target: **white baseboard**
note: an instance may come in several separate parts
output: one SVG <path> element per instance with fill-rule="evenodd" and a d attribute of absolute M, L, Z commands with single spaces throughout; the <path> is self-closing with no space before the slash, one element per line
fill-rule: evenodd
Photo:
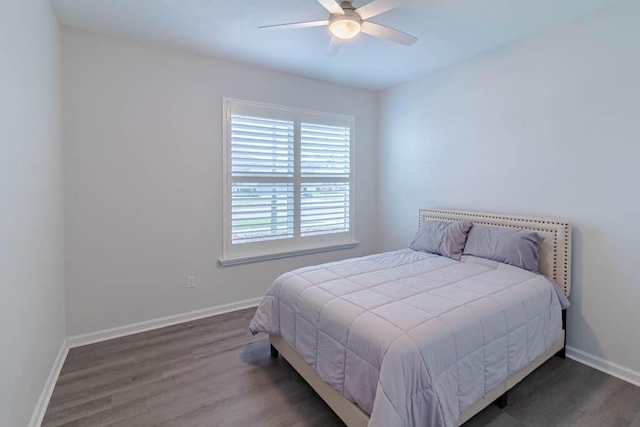
<path fill-rule="evenodd" d="M 69 348 L 73 348 L 124 336 L 160 328 L 203 318 L 247 308 L 256 307 L 262 299 L 262 297 L 251 299 L 218 306 L 202 309 L 180 314 L 150 320 L 114 328 L 68 337 L 67 341 Z"/>
<path fill-rule="evenodd" d="M 40 395 L 30 421 L 29 427 L 37 427 L 41 426 L 45 414 L 55 386 L 68 352 L 69 348 L 66 338 L 62 344 Z"/>
<path fill-rule="evenodd" d="M 566 351 L 566 356 L 571 359 L 583 364 L 640 387 L 640 372 L 637 372 L 613 362 L 604 359 L 573 347 L 567 346 Z"/>

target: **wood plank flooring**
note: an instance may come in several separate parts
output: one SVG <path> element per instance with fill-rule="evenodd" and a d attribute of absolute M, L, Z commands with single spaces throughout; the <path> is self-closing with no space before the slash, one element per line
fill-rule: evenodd
<path fill-rule="evenodd" d="M 247 327 L 255 309 L 248 309 L 77 348 L 70 351 L 54 390 L 44 421 L 43 426 L 244 426 L 343 426 L 340 420 L 284 360 L 270 358 L 268 341 L 263 335 L 252 337 Z M 553 358 L 512 390 L 509 397 L 509 404 L 503 411 L 492 405 L 468 422 L 464 427 L 487 426 L 627 426 L 640 427 L 640 388 L 634 386 L 572 361 Z"/>

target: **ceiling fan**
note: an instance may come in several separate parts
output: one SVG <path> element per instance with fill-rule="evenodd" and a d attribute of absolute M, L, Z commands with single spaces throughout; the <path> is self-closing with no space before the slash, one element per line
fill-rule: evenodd
<path fill-rule="evenodd" d="M 317 0 L 330 14 L 327 20 L 300 22 L 263 26 L 258 28 L 265 29 L 294 29 L 327 26 L 332 36 L 327 52 L 330 57 L 336 55 L 342 42 L 353 38 L 361 32 L 376 37 L 404 45 L 413 45 L 418 39 L 412 35 L 375 23 L 366 20 L 370 18 L 376 16 L 399 6 L 404 0 L 374 0 L 356 9 L 352 4 L 352 0 L 344 0 L 339 4 L 334 0 Z"/>

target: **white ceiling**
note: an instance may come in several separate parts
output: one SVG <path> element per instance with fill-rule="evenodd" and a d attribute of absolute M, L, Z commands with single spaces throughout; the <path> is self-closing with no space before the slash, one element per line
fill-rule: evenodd
<path fill-rule="evenodd" d="M 386 88 L 523 37 L 613 3 L 618 0 L 406 0 L 402 6 L 370 20 L 399 29 L 419 37 L 417 44 L 408 47 L 363 35 L 343 46 L 336 57 L 327 57 L 326 50 L 329 40 L 326 27 L 275 31 L 258 30 L 257 26 L 299 21 L 327 19 L 329 13 L 315 0 L 52 0 L 60 22 L 64 25 L 124 37 L 155 42 L 191 51 L 320 79 L 373 90 Z M 366 4 L 369 0 L 354 0 L 354 7 Z"/>

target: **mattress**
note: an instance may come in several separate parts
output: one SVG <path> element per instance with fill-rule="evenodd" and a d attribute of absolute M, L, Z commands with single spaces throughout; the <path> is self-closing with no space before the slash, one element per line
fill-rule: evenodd
<path fill-rule="evenodd" d="M 263 332 L 281 336 L 323 380 L 370 415 L 370 426 L 454 426 L 462 412 L 507 378 L 530 363 L 562 338 L 561 310 L 570 305 L 559 287 L 545 277 L 513 266 L 465 255 L 460 261 L 408 249 L 369 256 L 304 268 L 282 274 L 269 288 L 250 324 L 251 333 Z"/>

